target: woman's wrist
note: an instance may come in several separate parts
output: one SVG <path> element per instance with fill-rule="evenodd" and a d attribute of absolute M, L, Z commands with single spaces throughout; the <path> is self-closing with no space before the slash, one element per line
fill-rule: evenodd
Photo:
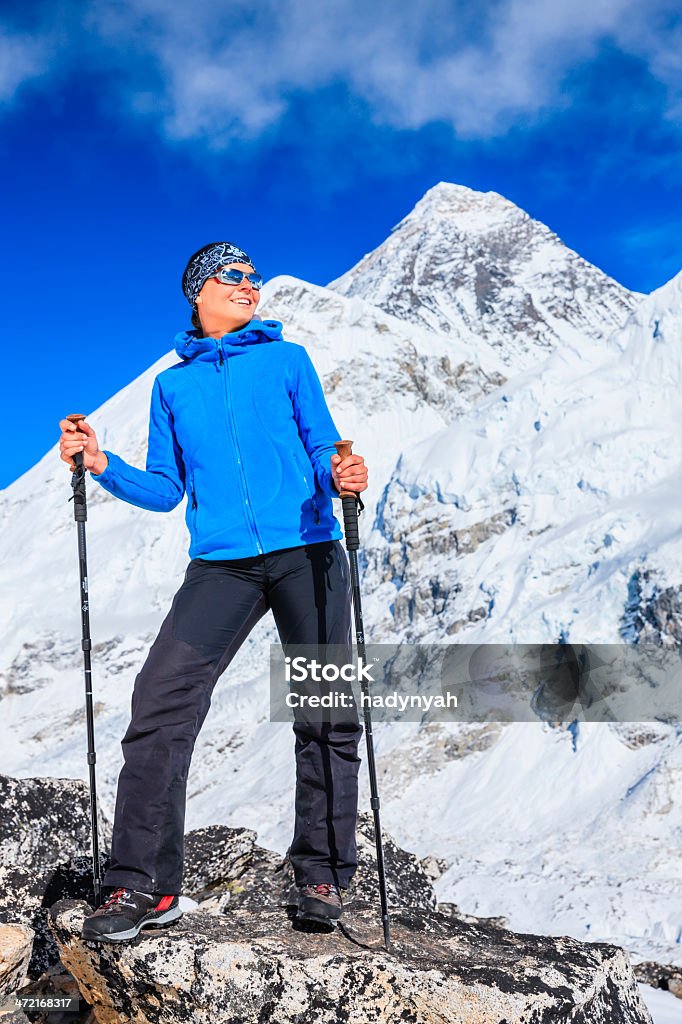
<path fill-rule="evenodd" d="M 95 457 L 95 461 L 89 472 L 95 475 L 100 475 L 108 467 L 108 457 L 100 450 Z"/>

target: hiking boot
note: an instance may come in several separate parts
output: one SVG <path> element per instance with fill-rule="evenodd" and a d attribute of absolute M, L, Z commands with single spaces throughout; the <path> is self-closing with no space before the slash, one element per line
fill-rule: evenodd
<path fill-rule="evenodd" d="M 178 895 L 151 895 L 124 888 L 117 888 L 96 911 L 85 919 L 81 934 L 82 938 L 88 940 L 123 941 L 136 937 L 142 928 L 148 925 L 154 926 L 167 924 L 182 917 Z"/>
<path fill-rule="evenodd" d="M 298 906 L 298 918 L 334 925 L 343 912 L 343 906 L 339 889 L 330 883 L 299 885 Z"/>

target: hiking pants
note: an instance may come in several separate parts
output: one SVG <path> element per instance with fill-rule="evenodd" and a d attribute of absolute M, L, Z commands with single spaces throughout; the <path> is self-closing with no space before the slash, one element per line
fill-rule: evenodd
<path fill-rule="evenodd" d="M 271 608 L 282 644 L 346 644 L 351 661 L 351 596 L 347 556 L 340 541 L 330 540 L 239 559 L 218 561 L 196 558 L 189 563 L 183 582 L 135 680 L 131 703 L 132 717 L 122 742 L 124 761 L 118 780 L 110 864 L 102 884 L 127 887 L 154 894 L 180 894 L 182 881 L 187 776 L 195 742 L 210 706 L 212 689 L 257 621 Z M 355 836 L 361 727 L 355 705 L 337 721 L 313 721 L 299 710 L 294 711 L 296 774 L 294 837 L 289 852 L 297 885 L 329 882 L 346 889 L 357 867 Z M 267 806 L 268 794 L 263 791 L 263 806 Z"/>

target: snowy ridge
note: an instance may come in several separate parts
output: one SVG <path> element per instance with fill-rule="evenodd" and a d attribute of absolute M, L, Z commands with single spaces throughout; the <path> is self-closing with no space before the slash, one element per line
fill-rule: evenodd
<path fill-rule="evenodd" d="M 321 377 L 337 427 L 369 462 L 371 480 L 361 521 L 365 625 L 368 638 L 447 641 L 539 639 L 618 640 L 627 621 L 631 638 L 663 621 L 682 582 L 678 502 L 682 466 L 678 409 L 682 315 L 681 276 L 643 300 L 617 285 L 504 198 L 440 183 L 377 249 L 327 289 L 286 276 L 267 283 L 258 315 L 281 318 L 286 339 L 306 345 Z M 582 726 L 570 730 L 527 722 L 510 726 L 451 724 L 377 726 L 375 734 L 384 826 L 408 849 L 445 858 L 450 866 L 438 882 L 439 895 L 471 913 L 505 915 L 512 928 L 621 943 L 643 957 L 682 963 L 682 874 L 676 852 L 682 839 L 680 736 L 674 728 Z M 68 472 L 55 448 L 0 495 L 2 643 L 0 661 L 3 754 L 0 772 L 86 777 L 77 557 Z M 188 556 L 183 504 L 164 516 L 118 502 L 90 481 L 88 543 L 99 791 L 105 811 L 111 814 L 134 678 L 183 578 Z M 217 684 L 210 713 L 198 741 L 189 782 L 188 829 L 218 821 L 257 829 L 261 844 L 285 851 L 293 819 L 293 737 L 288 726 L 268 722 L 267 645 L 277 640 L 273 622 L 263 619 Z M 150 393 L 154 375 L 177 359 L 172 351 L 89 417 L 103 446 L 143 467 Z M 366 767 L 363 763 L 361 803 L 368 806 Z"/>

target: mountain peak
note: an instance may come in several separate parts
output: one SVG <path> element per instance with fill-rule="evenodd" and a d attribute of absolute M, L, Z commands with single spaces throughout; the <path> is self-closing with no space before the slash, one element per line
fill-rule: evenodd
<path fill-rule="evenodd" d="M 450 181 L 440 181 L 426 191 L 407 216 L 392 228 L 391 233 L 405 226 L 410 226 L 416 223 L 438 225 L 450 222 L 457 232 L 459 238 L 478 239 L 505 226 L 510 230 L 515 224 L 519 228 L 523 225 L 526 232 L 529 228 L 543 234 L 552 234 L 549 228 L 540 222 L 533 219 L 512 201 L 493 191 L 482 192 Z"/>
<path fill-rule="evenodd" d="M 463 185 L 442 181 L 427 190 L 423 197 L 416 203 L 413 209 L 393 230 L 395 230 L 413 219 L 429 219 L 433 217 L 458 217 L 460 229 L 475 233 L 485 227 L 490 227 L 491 219 L 495 220 L 515 215 L 525 220 L 530 220 L 529 216 L 511 201 L 495 191 L 480 192 Z M 545 227 L 538 223 L 539 228 Z"/>
<path fill-rule="evenodd" d="M 580 344 L 589 339 L 598 341 L 622 325 L 641 297 L 627 290 L 569 248 L 547 227 L 497 192 L 479 192 L 462 185 L 441 181 L 429 189 L 409 213 L 392 230 L 387 239 L 328 287 L 349 297 L 357 296 L 401 319 L 461 338 L 484 338 L 507 364 L 519 370 L 536 362 L 539 348 L 547 355 L 561 342 Z"/>

